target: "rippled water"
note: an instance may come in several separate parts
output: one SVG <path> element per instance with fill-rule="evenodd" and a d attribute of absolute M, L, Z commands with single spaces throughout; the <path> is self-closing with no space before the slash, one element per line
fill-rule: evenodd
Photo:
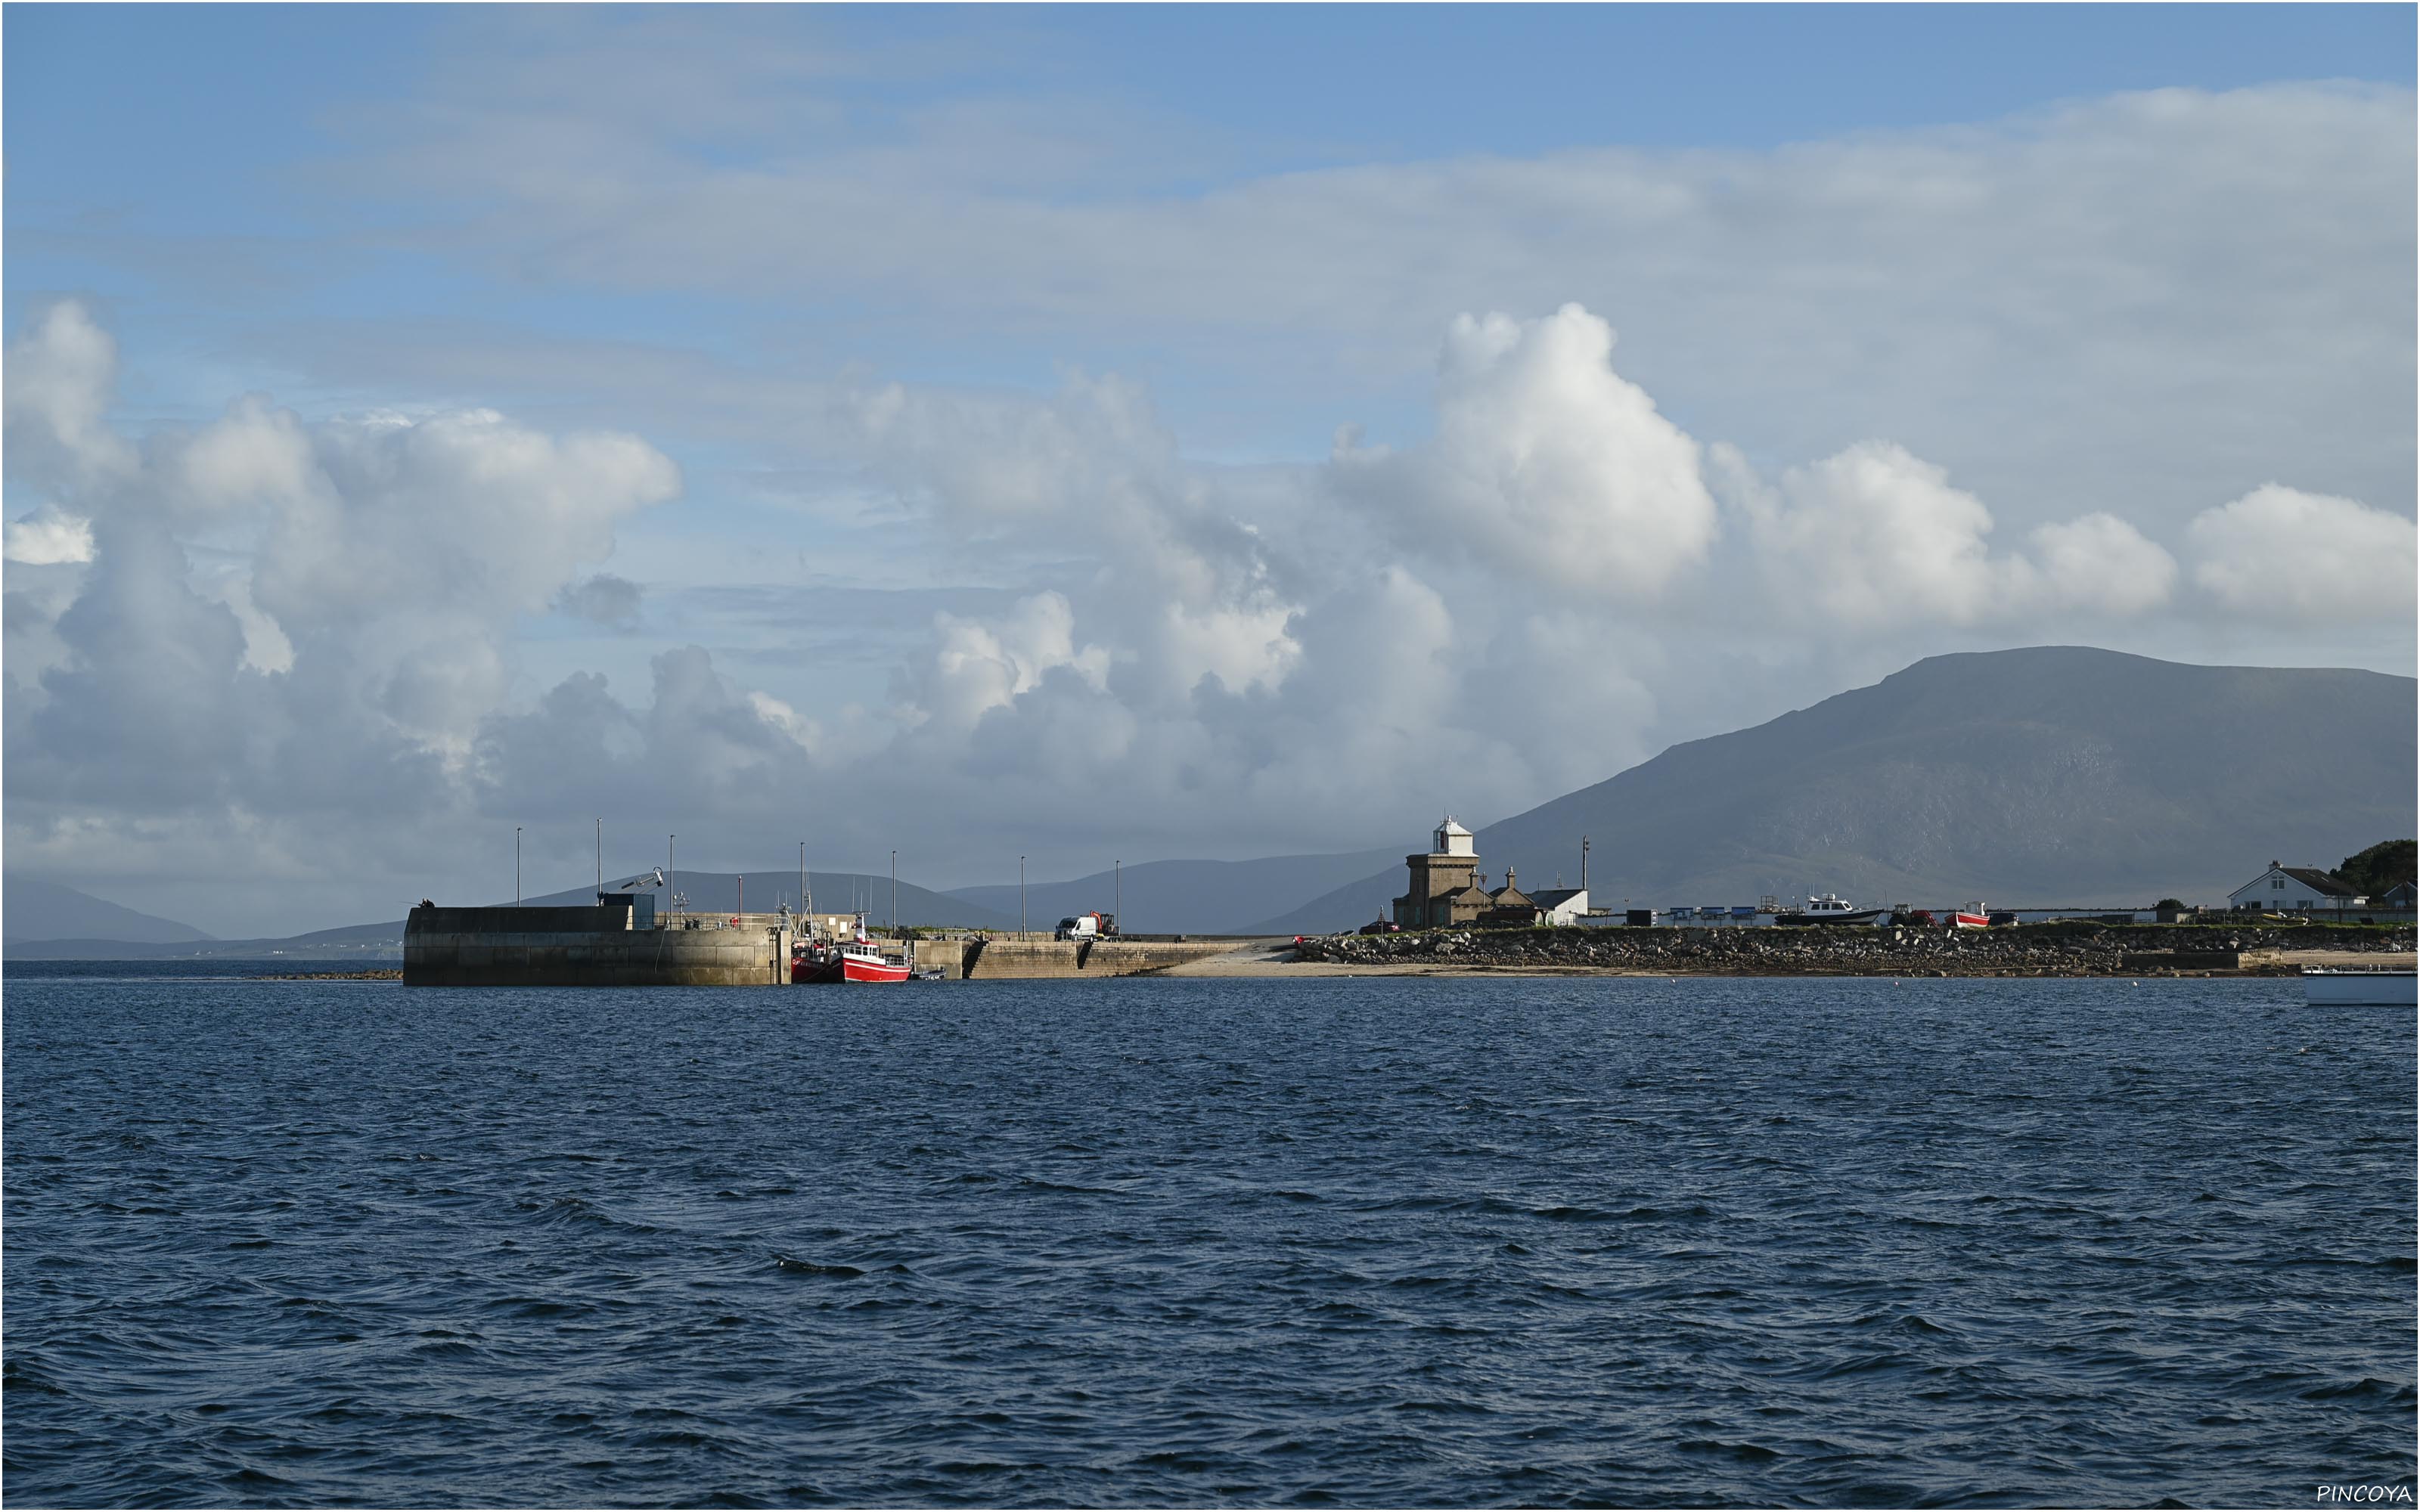
<path fill-rule="evenodd" d="M 2411 1483 L 2414 1473 L 2414 1033 L 2410 1011 L 2304 1008 L 2293 982 L 1415 980 L 1045 982 L 780 991 L 409 991 L 391 985 L 166 979 L 9 975 L 6 992 L 5 1496 L 20 1504 L 1211 1503 L 2311 1504 L 2320 1483 Z"/>

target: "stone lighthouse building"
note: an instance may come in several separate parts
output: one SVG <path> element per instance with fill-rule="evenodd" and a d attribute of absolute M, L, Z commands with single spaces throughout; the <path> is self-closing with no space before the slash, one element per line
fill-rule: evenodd
<path fill-rule="evenodd" d="M 1493 902 L 1474 879 L 1478 864 L 1472 833 L 1449 815 L 1433 833 L 1433 849 L 1427 854 L 1406 856 L 1409 882 L 1408 892 L 1393 901 L 1394 923 L 1405 930 L 1472 923 Z"/>

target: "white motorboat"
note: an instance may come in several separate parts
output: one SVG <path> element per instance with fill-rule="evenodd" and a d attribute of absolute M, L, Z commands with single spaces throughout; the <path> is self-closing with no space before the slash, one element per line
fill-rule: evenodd
<path fill-rule="evenodd" d="M 2420 976 L 2415 976 L 2415 968 L 2409 964 L 2394 966 L 2307 966 L 2301 973 L 2307 1005 L 2420 1006 Z"/>
<path fill-rule="evenodd" d="M 1870 925 L 1886 917 L 1890 910 L 1880 908 L 1858 910 L 1847 901 L 1828 892 L 1809 899 L 1804 908 L 1776 915 L 1773 922 L 1781 925 L 1852 924 L 1856 925 Z"/>

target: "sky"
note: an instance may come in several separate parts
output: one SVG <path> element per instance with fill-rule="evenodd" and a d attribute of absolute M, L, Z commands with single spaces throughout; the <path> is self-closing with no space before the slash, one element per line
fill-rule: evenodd
<path fill-rule="evenodd" d="M 509 897 L 514 826 L 533 893 L 580 885 L 602 817 L 609 872 L 653 865 L 676 831 L 684 868 L 865 870 L 939 887 L 1086 873 L 1117 860 L 1341 852 L 1417 841 L 1445 810 L 1481 825 L 1609 776 L 1674 743 L 1759 722 L 1945 651 L 2079 642 L 2193 662 L 2414 669 L 2414 24 L 2411 7 L 546 8 L 16 6 L 5 10 L 5 863 L 223 934 L 281 933 L 397 916 L 411 900 Z"/>

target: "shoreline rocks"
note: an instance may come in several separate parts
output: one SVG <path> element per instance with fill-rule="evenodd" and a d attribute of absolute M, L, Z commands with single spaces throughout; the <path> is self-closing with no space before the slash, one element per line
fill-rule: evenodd
<path fill-rule="evenodd" d="M 1572 969 L 1746 975 L 2134 976 L 2156 974 L 2248 974 L 2264 970 L 2261 957 L 2294 949 L 2411 955 L 2416 937 L 2412 926 L 2113 926 L 2082 921 L 2059 921 L 1981 931 L 1889 926 L 1653 928 L 1466 929 L 1305 938 L 1296 959 L 1341 964 Z"/>

